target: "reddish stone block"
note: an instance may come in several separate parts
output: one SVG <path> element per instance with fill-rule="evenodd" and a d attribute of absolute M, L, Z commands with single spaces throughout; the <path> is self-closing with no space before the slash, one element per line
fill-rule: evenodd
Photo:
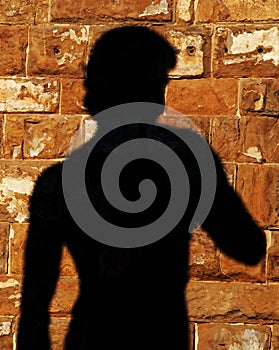
<path fill-rule="evenodd" d="M 87 111 L 85 107 L 84 106 L 84 99 L 86 92 L 86 91 L 83 85 L 83 80 L 81 79 L 63 79 L 62 82 L 61 106 L 61 113 L 66 114 L 85 114 Z"/>
<path fill-rule="evenodd" d="M 270 349 L 271 335 L 271 330 L 269 326 L 245 325 L 214 324 L 199 324 L 198 327 L 198 345 L 197 350 L 220 349 L 257 349 L 268 350 Z"/>
<path fill-rule="evenodd" d="M 216 0 L 198 0 L 196 10 L 196 21 L 204 23 L 214 22 L 245 22 L 260 21 L 275 20 L 279 18 L 279 11 L 276 0 L 264 0 L 266 1 L 256 0 L 252 2 L 244 0 L 224 0 L 220 1 Z"/>
<path fill-rule="evenodd" d="M 25 223 L 26 224 L 18 224 L 14 223 L 11 225 L 10 234 L 10 264 L 9 273 L 17 275 L 24 274 L 23 268 L 24 266 L 24 260 L 25 246 L 27 241 L 29 224 Z"/>
<path fill-rule="evenodd" d="M 70 321 L 70 318 L 55 317 L 51 317 L 51 320 L 49 328 L 50 336 L 51 349 L 56 350 L 60 350 L 64 348 L 64 341 L 66 336 Z"/>
<path fill-rule="evenodd" d="M 70 253 L 66 247 L 63 247 L 62 255 L 60 265 L 60 275 L 63 276 L 77 276 L 77 271 L 74 260 Z"/>
<path fill-rule="evenodd" d="M 279 163 L 279 146 L 278 142 L 279 128 L 279 122 L 278 118 L 268 117 L 258 117 L 254 116 L 252 117 L 245 117 L 241 118 L 240 123 L 240 138 L 241 152 L 238 161 L 248 162 L 265 163 L 265 162 L 272 163 Z"/>
<path fill-rule="evenodd" d="M 238 90 L 237 81 L 234 79 L 202 79 L 198 80 L 171 80 L 167 87 L 166 104 L 187 115 L 236 115 L 237 111 Z"/>
<path fill-rule="evenodd" d="M 33 0 L 3 0 L 0 4 L 0 23 L 7 24 L 15 24 L 34 23 L 34 19 L 36 12 L 36 7 L 38 2 Z"/>
<path fill-rule="evenodd" d="M 213 242 L 208 236 L 205 232 L 199 229 L 199 230 L 194 232 L 192 235 L 189 248 L 189 274 L 190 278 L 205 280 L 212 280 L 217 279 L 221 276 L 221 272 L 219 260 L 219 252 Z"/>
<path fill-rule="evenodd" d="M 236 117 L 219 117 L 212 119 L 211 136 L 211 140 L 212 146 L 214 150 L 222 161 L 237 161 L 240 152 L 239 129 L 239 119 Z"/>
<path fill-rule="evenodd" d="M 15 329 L 15 325 L 14 318 L 12 317 L 0 317 L 0 346 L 1 350 L 11 350 L 14 348 L 13 345 L 13 336 Z"/>
<path fill-rule="evenodd" d="M 257 165 L 239 164 L 237 173 L 236 190 L 243 200 L 246 206 L 259 225 L 266 228 L 271 227 L 278 227 L 279 223 L 278 214 L 278 195 L 279 197 L 277 181 L 278 182 L 279 167 L 275 165 Z"/>
<path fill-rule="evenodd" d="M 216 30 L 215 51 L 213 59 L 213 75 L 218 78 L 225 77 L 277 77 L 278 73 L 279 56 L 277 48 L 278 48 L 279 36 L 279 26 L 270 26 L 258 27 L 252 26 L 241 26 L 237 27 L 218 27 Z"/>
<path fill-rule="evenodd" d="M 21 288 L 19 280 L 20 279 L 16 277 L 0 276 L 0 314 L 4 316 L 9 316 L 18 315 L 19 313 L 19 309 L 21 296 L 20 291 L 21 293 Z"/>
<path fill-rule="evenodd" d="M 250 79 L 242 81 L 241 92 L 241 104 L 240 108 L 243 115 L 257 115 L 278 116 L 279 102 L 279 84 L 277 79 Z"/>
<path fill-rule="evenodd" d="M 267 253 L 268 260 L 267 261 L 267 279 L 270 281 L 274 282 L 278 282 L 279 280 L 279 231 L 274 231 L 270 232 L 270 240 Z"/>
<path fill-rule="evenodd" d="M 232 323 L 237 322 L 254 324 L 263 323 L 278 323 L 279 317 L 279 301 L 278 296 L 279 288 L 278 284 L 256 284 L 249 283 L 205 282 L 193 280 L 189 282 L 185 295 L 188 306 L 188 311 L 189 319 L 193 322 L 216 322 Z"/>
<path fill-rule="evenodd" d="M 0 112 L 56 112 L 58 108 L 59 98 L 59 82 L 55 79 L 36 79 L 0 79 Z"/>
<path fill-rule="evenodd" d="M 56 75 L 71 76 L 83 78 L 84 74 L 83 68 L 85 67 L 88 39 L 88 30 L 86 26 L 60 25 L 52 25 L 50 26 L 44 25 L 31 26 L 28 63 L 28 73 L 31 75 L 37 75 L 41 76 L 50 75 Z"/>
<path fill-rule="evenodd" d="M 8 271 L 8 266 L 9 246 L 9 223 L 0 222 L 0 275 L 3 275 L 7 273 Z"/>
<path fill-rule="evenodd" d="M 51 8 L 51 20 L 54 21 L 65 22 L 71 20 L 90 23 L 98 21 L 104 21 L 113 19 L 118 20 L 126 20 L 130 19 L 139 20 L 149 20 L 153 21 L 164 20 L 170 20 L 172 16 L 172 0 L 157 0 L 153 1 L 147 0 L 138 1 L 136 0 L 110 1 L 98 0 L 94 1 L 86 0 L 81 3 L 75 2 L 68 0 L 53 0 Z"/>
<path fill-rule="evenodd" d="M 0 49 L 1 53 L 0 60 L 0 76 L 11 75 L 25 75 L 25 71 L 26 51 L 28 39 L 28 30 L 27 26 L 0 26 Z"/>

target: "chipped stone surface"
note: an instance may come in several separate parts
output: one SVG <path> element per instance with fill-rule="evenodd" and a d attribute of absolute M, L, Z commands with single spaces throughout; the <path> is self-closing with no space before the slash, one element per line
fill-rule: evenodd
<path fill-rule="evenodd" d="M 3 315 L 17 315 L 19 312 L 19 299 L 14 300 L 13 295 L 18 295 L 20 292 L 20 287 L 21 289 L 20 283 L 17 279 L 9 277 L 4 276 L 0 276 L 0 314 Z"/>
<path fill-rule="evenodd" d="M 59 100 L 59 82 L 54 79 L 5 79 L 0 79 L 0 112 L 55 112 L 57 109 Z"/>
<path fill-rule="evenodd" d="M 18 275 L 23 274 L 24 259 L 25 247 L 27 240 L 29 224 L 26 223 L 24 224 L 13 223 L 11 229 L 12 235 L 10 238 L 10 273 L 13 274 Z"/>
<path fill-rule="evenodd" d="M 0 50 L 2 54 L 0 56 L 0 76 L 13 75 L 25 75 L 25 70 L 26 52 L 28 36 L 28 30 L 27 26 L 8 26 L 0 26 Z"/>
<path fill-rule="evenodd" d="M 22 159 L 53 159 L 62 158 L 65 156 L 71 141 L 80 126 L 81 120 L 81 116 L 67 116 L 63 115 L 59 116 L 46 115 L 48 116 L 36 115 L 29 116 L 20 114 L 18 115 L 9 115 L 6 119 L 6 136 L 4 150 L 5 148 L 5 158 Z"/>
<path fill-rule="evenodd" d="M 188 22 L 190 21 L 192 16 L 191 9 L 192 1 L 190 0 L 178 0 L 177 7 L 177 13 L 178 19 L 182 20 L 186 22 Z"/>
<path fill-rule="evenodd" d="M 0 23 L 10 24 L 17 23 L 15 24 L 22 23 L 33 23 L 36 12 L 37 3 L 33 0 L 4 0 L 0 2 Z"/>
<path fill-rule="evenodd" d="M 239 77 L 276 77 L 278 73 L 279 55 L 279 27 L 275 26 L 266 28 L 255 27 L 251 26 L 246 26 L 244 27 L 229 27 L 231 28 L 217 27 L 217 33 L 215 47 L 214 75 L 217 77 L 226 77 L 230 76 Z"/>
<path fill-rule="evenodd" d="M 15 328 L 14 322 L 14 318 L 12 317 L 0 317 L 0 346 L 1 350 L 9 350 L 13 349 L 13 335 Z"/>
<path fill-rule="evenodd" d="M 52 2 L 51 13 L 52 21 L 65 21 L 70 19 L 89 22 L 91 23 L 95 20 L 122 19 L 120 20 L 133 19 L 138 20 L 142 19 L 159 20 L 165 19 L 170 21 L 172 13 L 171 0 L 144 0 L 140 1 L 134 0 L 110 0 L 112 1 L 98 0 L 94 1 L 86 0 L 81 3 L 78 2 L 74 3 L 69 0 L 54 0 Z"/>
<path fill-rule="evenodd" d="M 197 22 L 223 22 L 227 21 L 234 22 L 242 22 L 274 20 L 279 19 L 279 11 L 278 4 L 277 0 L 231 0 L 198 0 L 196 6 L 196 18 Z"/>
<path fill-rule="evenodd" d="M 36 26 L 32 26 L 30 34 L 30 42 L 28 66 L 28 73 L 31 75 L 56 75 L 73 76 L 83 78 L 84 74 L 83 69 L 86 59 L 86 52 L 88 40 L 88 26 L 50 25 L 38 25 Z"/>
<path fill-rule="evenodd" d="M 177 51 L 177 63 L 174 69 L 171 70 L 169 74 L 172 78 L 173 77 L 201 76 L 204 72 L 204 48 L 205 38 L 200 34 L 186 34 L 181 31 L 172 29 L 167 31 L 167 38 Z"/>
<path fill-rule="evenodd" d="M 197 350 L 216 349 L 222 348 L 230 350 L 270 350 L 271 331 L 270 327 L 266 326 L 237 325 L 217 324 L 212 324 L 208 325 L 202 324 L 198 326 L 198 331 L 199 341 L 198 345 Z"/>

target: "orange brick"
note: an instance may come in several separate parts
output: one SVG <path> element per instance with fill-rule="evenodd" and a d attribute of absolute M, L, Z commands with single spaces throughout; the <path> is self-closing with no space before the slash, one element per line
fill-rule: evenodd
<path fill-rule="evenodd" d="M 15 330 L 15 323 L 14 318 L 10 317 L 0 317 L 0 348 L 3 350 L 9 350 L 13 349 L 13 334 Z"/>
<path fill-rule="evenodd" d="M 0 61 L 0 76 L 11 75 L 25 75 L 25 68 L 26 52 L 28 36 L 28 30 L 27 26 L 0 26 L 0 48 L 1 52 Z"/>
<path fill-rule="evenodd" d="M 279 167 L 275 165 L 256 165 L 240 164 L 238 168 L 237 174 L 236 189 L 254 218 L 262 227 L 278 227 L 279 223 L 278 218 L 278 188 L 277 183 L 279 171 Z"/>
<path fill-rule="evenodd" d="M 65 337 L 69 326 L 70 318 L 55 317 L 51 317 L 51 322 L 49 327 L 50 333 L 50 337 L 51 349 L 54 350 L 59 350 L 63 349 Z"/>
<path fill-rule="evenodd" d="M 86 0 L 82 4 L 77 2 L 75 3 L 69 0 L 54 0 L 52 2 L 51 13 L 52 21 L 63 21 L 76 20 L 90 22 L 103 21 L 111 19 L 125 20 L 129 19 L 142 20 L 170 20 L 172 15 L 172 2 L 169 0 L 156 0 L 152 2 L 148 0 L 136 1 L 138 0 L 124 0 L 120 2 L 117 1 L 109 2 L 102 0 L 98 0 L 94 1 Z"/>
<path fill-rule="evenodd" d="M 236 115 L 237 111 L 237 100 L 238 90 L 237 81 L 233 79 L 202 79 L 198 80 L 173 80 L 168 84 L 167 91 L 166 104 L 187 115 Z"/>
<path fill-rule="evenodd" d="M 270 242 L 268 249 L 267 275 L 267 279 L 270 281 L 277 282 L 279 281 L 279 232 L 277 231 L 274 231 L 270 232 L 271 237 Z"/>
<path fill-rule="evenodd" d="M 66 114 L 83 114 L 87 112 L 84 106 L 84 99 L 86 92 L 86 91 L 83 85 L 83 80 L 81 79 L 63 79 L 62 82 L 61 108 L 61 113 Z"/>
<path fill-rule="evenodd" d="M 0 222 L 0 274 L 2 275 L 6 274 L 8 271 L 8 266 L 9 246 L 9 223 Z"/>
<path fill-rule="evenodd" d="M 0 276 L 0 315 L 7 316 L 18 315 L 19 311 L 20 302 L 21 296 L 20 291 L 21 293 L 21 288 L 19 280 L 19 278 L 15 277 Z"/>
<path fill-rule="evenodd" d="M 24 260 L 25 246 L 27 241 L 29 224 L 25 223 L 26 224 L 19 224 L 13 223 L 11 226 L 10 233 L 11 231 L 10 238 L 10 268 L 9 273 L 17 275 L 22 274 L 24 273 L 23 269 L 24 265 Z"/>
<path fill-rule="evenodd" d="M 36 11 L 36 8 L 37 4 L 35 1 L 19 0 L 13 0 L 13 2 L 12 2 L 8 0 L 5 0 L 0 2 L 0 23 L 8 24 L 21 23 L 21 24 L 26 23 L 33 23 Z"/>

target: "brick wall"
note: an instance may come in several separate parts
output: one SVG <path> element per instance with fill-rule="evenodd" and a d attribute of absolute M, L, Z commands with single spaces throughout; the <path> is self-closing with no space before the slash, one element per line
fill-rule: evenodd
<path fill-rule="evenodd" d="M 191 338 L 191 350 L 226 349 L 260 350 L 279 349 L 279 224 L 278 216 L 279 130 L 278 114 L 279 108 L 279 6 L 277 0 L 86 0 L 81 2 L 68 0 L 18 1 L 5 0 L 0 3 L 0 124 L 1 141 L 0 150 L 0 349 L 15 349 L 15 337 L 19 311 L 24 249 L 28 227 L 28 203 L 36 179 L 46 167 L 62 160 L 69 142 L 78 129 L 82 130 L 80 138 L 85 141 L 95 129 L 83 106 L 83 68 L 91 46 L 102 33 L 113 27 L 136 23 L 154 27 L 178 49 L 178 65 L 170 74 L 171 79 L 166 94 L 166 103 L 179 110 L 193 120 L 222 159 L 232 183 L 259 224 L 266 232 L 268 247 L 266 259 L 254 267 L 245 266 L 222 254 L 203 231 L 195 232 L 191 241 L 190 258 L 190 281 L 186 295 L 189 311 Z M 61 273 L 56 294 L 51 306 L 51 333 L 53 349 L 62 349 L 63 338 L 69 321 L 69 312 L 78 292 L 78 286 L 75 268 L 70 256 L 65 249 L 61 266 Z"/>

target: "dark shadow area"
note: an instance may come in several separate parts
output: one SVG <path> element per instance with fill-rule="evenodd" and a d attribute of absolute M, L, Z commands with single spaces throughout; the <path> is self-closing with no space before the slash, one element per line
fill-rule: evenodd
<path fill-rule="evenodd" d="M 32 198 L 30 210 L 31 220 L 25 255 L 25 270 L 18 341 L 18 350 L 49 349 L 49 305 L 54 294 L 58 278 L 62 247 L 66 245 L 74 259 L 79 275 L 80 293 L 72 312 L 72 319 L 65 342 L 65 350 L 118 349 L 188 349 L 187 310 L 184 293 L 188 277 L 188 248 L 190 235 L 187 231 L 199 199 L 201 188 L 201 179 L 197 162 L 191 151 L 174 136 L 160 128 L 153 128 L 151 136 L 169 145 L 182 161 L 188 173 L 190 185 L 190 198 L 188 207 L 182 219 L 170 233 L 155 243 L 137 248 L 116 248 L 99 243 L 80 230 L 67 210 L 63 195 L 60 165 L 49 168 L 38 180 Z M 113 106 L 123 103 L 144 101 L 164 104 L 164 94 L 168 72 L 176 63 L 174 50 L 166 41 L 153 31 L 143 27 L 123 27 L 108 32 L 99 39 L 90 56 L 85 84 L 87 90 L 86 105 L 92 115 Z M 157 196 L 151 208 L 136 216 L 120 213 L 108 205 L 100 186 L 100 180 L 96 174 L 111 150 L 118 144 L 130 139 L 150 136 L 150 127 L 141 124 L 123 128 L 99 142 L 90 155 L 86 169 L 86 184 L 89 197 L 103 217 L 126 227 L 134 227 L 140 224 L 145 225 L 162 215 L 169 200 L 171 188 L 168 177 L 155 163 L 143 159 L 128 166 L 121 176 L 119 185 L 124 196 L 132 201 L 139 197 L 138 185 L 142 179 L 151 178 L 157 185 Z M 225 253 L 246 264 L 257 264 L 265 254 L 265 235 L 254 222 L 238 197 L 229 185 L 219 160 L 215 155 L 217 175 L 217 191 L 213 205 L 203 227 Z M 150 117 L 150 123 L 155 123 L 158 113 Z"/>

